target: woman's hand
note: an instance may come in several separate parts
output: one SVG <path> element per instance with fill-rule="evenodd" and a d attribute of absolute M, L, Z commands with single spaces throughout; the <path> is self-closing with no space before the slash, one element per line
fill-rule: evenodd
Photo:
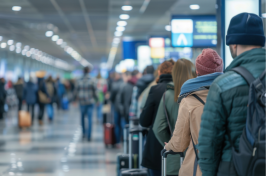
<path fill-rule="evenodd" d="M 163 143 L 166 145 L 169 143 L 165 142 Z"/>

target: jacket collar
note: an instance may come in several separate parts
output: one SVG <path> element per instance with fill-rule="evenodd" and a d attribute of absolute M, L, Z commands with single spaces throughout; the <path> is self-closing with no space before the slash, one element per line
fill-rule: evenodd
<path fill-rule="evenodd" d="M 160 74 L 159 82 L 157 83 L 168 82 L 172 82 L 172 75 L 170 74 L 162 74 L 161 76 Z"/>
<path fill-rule="evenodd" d="M 250 50 L 243 53 L 236 57 L 226 69 L 225 72 L 229 71 L 234 68 L 242 65 L 245 64 L 257 62 L 261 62 L 259 61 L 261 60 L 265 62 L 265 49 L 260 48 L 256 48 L 251 50 Z"/>

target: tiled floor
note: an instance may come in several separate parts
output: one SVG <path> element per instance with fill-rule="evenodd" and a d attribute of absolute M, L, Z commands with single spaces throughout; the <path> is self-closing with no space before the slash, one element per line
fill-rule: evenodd
<path fill-rule="evenodd" d="M 69 111 L 62 111 L 55 112 L 55 119 L 52 125 L 47 122 L 41 127 L 36 123 L 34 125 L 31 129 L 26 129 L 20 130 L 17 126 L 17 121 L 16 112 L 14 111 L 9 112 L 4 120 L 0 121 L 0 176 L 14 175 L 37 176 L 116 176 L 116 155 L 122 150 L 114 149 L 106 149 L 103 142 L 103 126 L 96 123 L 96 118 L 94 118 L 92 142 L 82 141 L 81 136 L 82 136 L 80 126 L 79 109 L 76 107 L 72 107 Z"/>

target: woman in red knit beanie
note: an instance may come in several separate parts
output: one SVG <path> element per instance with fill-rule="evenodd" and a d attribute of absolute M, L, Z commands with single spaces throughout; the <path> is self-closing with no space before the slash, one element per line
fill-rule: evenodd
<path fill-rule="evenodd" d="M 216 51 L 208 48 L 203 50 L 201 54 L 197 57 L 196 62 L 196 72 L 199 77 L 186 81 L 183 85 L 178 100 L 180 104 L 179 108 L 178 117 L 173 135 L 170 141 L 165 146 L 166 150 L 172 150 L 175 152 L 184 152 L 187 148 L 186 156 L 184 161 L 181 167 L 179 172 L 179 176 L 193 176 L 191 175 L 201 176 L 202 174 L 197 162 L 197 158 L 196 147 L 198 143 L 198 139 L 200 127 L 201 117 L 208 93 L 209 87 L 212 83 L 219 75 L 223 74 L 223 61 Z"/>

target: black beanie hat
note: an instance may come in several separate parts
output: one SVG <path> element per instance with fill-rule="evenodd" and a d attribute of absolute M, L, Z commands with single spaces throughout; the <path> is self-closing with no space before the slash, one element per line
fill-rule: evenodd
<path fill-rule="evenodd" d="M 261 18 L 255 14 L 249 13 L 242 13 L 235 16 L 231 19 L 226 38 L 226 45 L 236 44 L 245 45 L 255 45 L 264 46 L 265 44 L 265 39 L 263 27 L 263 22 Z"/>

